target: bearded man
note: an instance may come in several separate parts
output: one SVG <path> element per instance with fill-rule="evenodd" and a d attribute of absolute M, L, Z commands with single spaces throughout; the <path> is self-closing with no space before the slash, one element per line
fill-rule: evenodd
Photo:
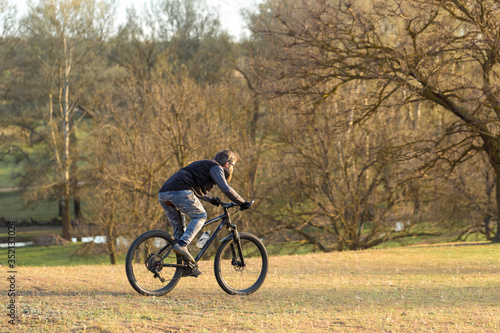
<path fill-rule="evenodd" d="M 199 200 L 205 201 L 217 206 L 220 205 L 221 200 L 217 197 L 211 197 L 206 194 L 216 185 L 231 201 L 240 205 L 241 211 L 250 208 L 251 203 L 246 201 L 232 188 L 227 184 L 231 179 L 234 168 L 239 157 L 238 154 L 229 150 L 221 150 L 215 156 L 213 160 L 202 160 L 194 162 L 183 168 L 178 171 L 165 182 L 159 192 L 159 201 L 173 229 L 175 237 L 177 241 L 173 248 L 174 252 L 184 256 L 190 261 L 195 262 L 188 249 L 188 245 L 192 242 L 196 235 L 202 228 L 207 218 L 207 213 Z M 185 230 L 183 230 L 182 216 L 180 213 L 187 215 L 191 220 Z"/>

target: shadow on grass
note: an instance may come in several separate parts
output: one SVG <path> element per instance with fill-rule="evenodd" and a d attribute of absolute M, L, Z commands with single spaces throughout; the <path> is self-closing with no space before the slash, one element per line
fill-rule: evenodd
<path fill-rule="evenodd" d="M 104 296 L 125 297 L 129 297 L 134 294 L 133 290 L 130 292 L 124 292 L 102 291 L 90 291 L 84 292 L 78 291 L 72 292 L 68 291 L 66 292 L 52 291 L 43 290 L 39 291 L 21 291 L 17 294 L 22 297 L 49 297 L 66 296 L 70 297 L 91 296 Z M 0 295 L 7 296 L 7 293 L 3 292 Z"/>
<path fill-rule="evenodd" d="M 460 303 L 464 306 L 479 305 L 495 306 L 499 303 L 497 299 L 498 291 L 498 284 L 485 286 L 485 285 L 456 287 L 447 286 L 437 287 L 415 287 L 415 285 L 408 285 L 404 282 L 398 285 L 351 287 L 311 288 L 307 286 L 294 289 L 269 290 L 258 291 L 255 296 L 248 298 L 253 302 L 256 298 L 266 300 L 274 299 L 278 302 L 289 302 L 298 306 L 311 307 L 339 308 L 376 307 L 386 307 L 391 306 L 399 308 L 414 307 L 436 307 L 444 308 L 451 307 L 456 308 Z"/>

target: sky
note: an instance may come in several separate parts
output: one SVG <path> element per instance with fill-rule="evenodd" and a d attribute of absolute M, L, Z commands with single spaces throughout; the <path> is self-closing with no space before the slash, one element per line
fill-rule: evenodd
<path fill-rule="evenodd" d="M 256 8 L 257 4 L 260 0 L 205 0 L 206 4 L 218 10 L 221 23 L 223 28 L 232 36 L 237 39 L 241 37 L 243 33 L 248 36 L 249 32 L 246 26 L 246 24 L 240 14 L 240 9 Z M 133 6 L 138 9 L 143 5 L 150 1 L 146 0 L 116 0 L 118 5 L 117 14 L 117 20 L 120 21 L 125 20 L 127 8 Z"/>
<path fill-rule="evenodd" d="M 255 9 L 258 3 L 264 0 L 205 0 L 205 3 L 210 6 L 215 8 L 219 13 L 219 17 L 223 28 L 228 31 L 228 33 L 236 39 L 240 38 L 242 34 L 247 35 L 249 34 L 246 24 L 240 14 L 241 9 Z M 117 22 L 124 22 L 126 18 L 126 9 L 133 6 L 137 9 L 139 9 L 146 3 L 151 2 L 148 0 L 116 0 L 117 6 Z M 26 10 L 26 1 L 9 0 L 17 3 L 17 4 L 21 14 Z"/>

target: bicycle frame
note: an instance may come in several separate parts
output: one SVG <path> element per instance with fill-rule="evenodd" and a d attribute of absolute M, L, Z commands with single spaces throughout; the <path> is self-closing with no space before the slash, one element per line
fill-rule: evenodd
<path fill-rule="evenodd" d="M 203 226 L 204 227 L 205 227 L 216 222 L 220 220 L 222 220 L 222 221 L 214 232 L 207 241 L 206 243 L 196 256 L 194 261 L 198 262 L 199 260 L 209 247 L 215 239 L 217 235 L 222 229 L 225 225 L 229 225 L 231 223 L 230 216 L 230 215 L 227 208 L 224 208 L 224 214 L 221 215 L 210 220 L 205 222 Z"/>
<path fill-rule="evenodd" d="M 203 227 L 210 225 L 220 220 L 222 220 L 218 227 L 216 229 L 199 252 L 194 259 L 197 263 L 203 255 L 216 238 L 218 234 L 224 226 L 227 226 L 231 234 L 220 241 L 221 243 L 233 234 L 238 248 L 239 253 L 242 254 L 241 241 L 240 243 L 239 234 L 236 225 L 231 225 L 231 221 L 230 214 L 228 210 L 231 206 L 227 207 L 223 206 L 224 212 L 223 214 L 205 222 Z M 183 265 L 173 264 L 162 264 L 161 267 L 184 267 Z M 158 253 L 161 253 L 167 249 L 170 244 L 165 245 Z M 241 254 L 241 261 L 243 266 L 245 266 L 244 259 Z M 171 249 L 162 257 L 164 258 L 173 250 Z M 238 213 L 239 211 L 235 212 Z"/>

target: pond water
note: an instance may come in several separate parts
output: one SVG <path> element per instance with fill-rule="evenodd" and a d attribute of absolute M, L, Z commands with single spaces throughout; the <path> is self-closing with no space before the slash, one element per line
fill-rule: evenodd
<path fill-rule="evenodd" d="M 93 242 L 97 244 L 102 244 L 106 242 L 106 237 L 104 236 L 97 236 L 93 237 L 82 237 L 82 242 L 85 243 Z M 77 242 L 77 238 L 72 238 L 72 242 L 75 243 Z"/>
<path fill-rule="evenodd" d="M 16 249 L 18 247 L 22 247 L 29 246 L 33 244 L 33 242 L 16 242 L 15 245 Z M 7 248 L 9 247 L 9 243 L 0 243 L 0 248 Z M 13 247 L 11 242 L 11 246 L 13 249 Z"/>

